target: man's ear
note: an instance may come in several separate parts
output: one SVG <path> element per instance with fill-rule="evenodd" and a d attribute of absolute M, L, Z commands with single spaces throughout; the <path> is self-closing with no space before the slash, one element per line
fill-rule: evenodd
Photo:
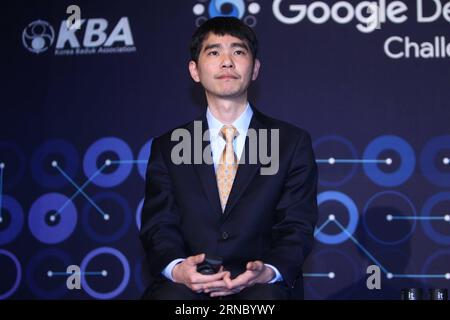
<path fill-rule="evenodd" d="M 257 59 L 255 59 L 254 65 L 253 67 L 252 80 L 256 80 L 258 76 L 260 67 L 261 65 L 260 61 Z"/>
<path fill-rule="evenodd" d="M 197 65 L 195 61 L 191 60 L 189 63 L 189 71 L 192 78 L 196 83 L 200 82 L 200 79 L 198 73 Z"/>

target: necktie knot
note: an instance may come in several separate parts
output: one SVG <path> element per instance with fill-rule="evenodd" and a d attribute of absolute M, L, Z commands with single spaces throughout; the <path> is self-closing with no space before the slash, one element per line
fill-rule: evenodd
<path fill-rule="evenodd" d="M 221 134 L 222 136 L 225 140 L 227 144 L 230 143 L 232 143 L 235 137 L 239 134 L 236 128 L 232 125 L 224 125 L 221 129 Z"/>

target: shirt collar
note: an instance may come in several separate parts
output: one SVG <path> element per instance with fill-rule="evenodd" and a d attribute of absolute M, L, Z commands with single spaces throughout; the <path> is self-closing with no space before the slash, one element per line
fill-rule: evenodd
<path fill-rule="evenodd" d="M 249 103 L 247 102 L 246 108 L 236 120 L 231 124 L 236 128 L 240 135 L 245 133 L 245 136 L 249 127 L 250 123 L 253 113 L 253 111 Z M 217 137 L 221 129 L 225 125 L 215 118 L 210 109 L 208 105 L 206 116 L 211 137 L 212 136 Z"/>

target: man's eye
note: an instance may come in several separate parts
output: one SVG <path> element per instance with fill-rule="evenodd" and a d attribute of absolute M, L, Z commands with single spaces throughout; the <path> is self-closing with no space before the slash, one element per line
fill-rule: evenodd
<path fill-rule="evenodd" d="M 214 56 L 218 55 L 218 51 L 211 51 L 207 54 L 210 55 Z"/>
<path fill-rule="evenodd" d="M 242 50 L 238 50 L 234 52 L 236 53 L 234 54 L 239 55 L 245 55 L 246 52 Z"/>

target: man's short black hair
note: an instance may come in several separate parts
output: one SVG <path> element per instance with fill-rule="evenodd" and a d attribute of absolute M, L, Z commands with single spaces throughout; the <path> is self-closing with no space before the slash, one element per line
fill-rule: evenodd
<path fill-rule="evenodd" d="M 224 36 L 225 35 L 230 35 L 240 39 L 247 43 L 254 59 L 257 57 L 258 45 L 257 37 L 252 28 L 251 28 L 239 19 L 234 17 L 224 17 L 220 16 L 208 20 L 201 25 L 195 32 L 192 37 L 190 46 L 191 60 L 198 62 L 199 55 L 205 38 L 210 32 L 216 35 Z"/>

